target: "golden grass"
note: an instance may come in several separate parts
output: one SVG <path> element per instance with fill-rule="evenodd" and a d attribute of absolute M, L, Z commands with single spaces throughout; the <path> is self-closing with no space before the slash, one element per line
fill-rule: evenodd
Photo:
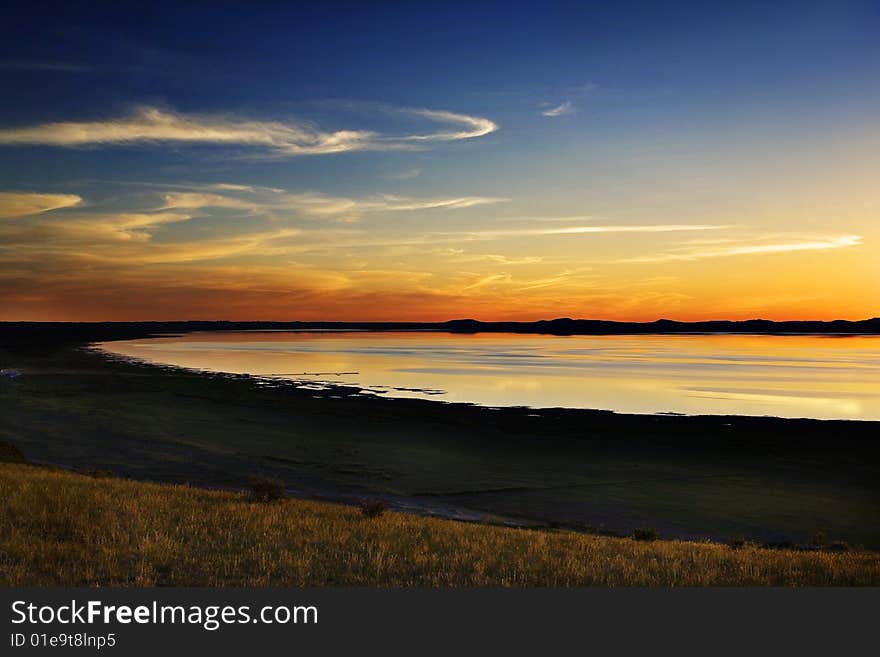
<path fill-rule="evenodd" d="M 802 552 L 748 547 L 735 550 L 719 544 L 668 541 L 640 542 L 628 539 L 494 527 L 391 513 L 372 519 L 363 517 L 356 508 L 294 499 L 275 504 L 255 504 L 241 494 L 112 479 L 100 479 L 23 465 L 2 464 L 0 474 L 0 585 L 202 586 L 529 586 L 880 585 L 880 554 L 869 552 Z"/>

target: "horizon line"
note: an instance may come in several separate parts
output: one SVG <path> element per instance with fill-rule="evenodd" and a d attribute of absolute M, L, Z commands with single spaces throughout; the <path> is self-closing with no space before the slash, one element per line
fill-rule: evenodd
<path fill-rule="evenodd" d="M 835 323 L 839 322 L 854 323 L 880 321 L 880 315 L 858 319 L 769 319 L 758 317 L 746 319 L 719 319 L 681 320 L 664 317 L 651 320 L 627 320 L 592 318 L 557 317 L 550 319 L 524 320 L 483 320 L 472 318 L 458 318 L 442 320 L 349 320 L 327 319 L 316 320 L 288 319 L 194 319 L 104 320 L 56 320 L 0 319 L 0 324 L 160 324 L 183 323 L 225 323 L 248 324 L 390 324 L 437 325 L 468 322 L 482 324 L 532 324 L 554 322 L 594 322 L 647 325 L 663 322 L 681 324 L 766 322 L 771 323 Z"/>

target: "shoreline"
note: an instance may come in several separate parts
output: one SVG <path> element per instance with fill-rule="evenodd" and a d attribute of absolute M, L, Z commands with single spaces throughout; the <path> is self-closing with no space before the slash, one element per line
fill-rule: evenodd
<path fill-rule="evenodd" d="M 880 423 L 868 420 L 824 420 L 742 416 L 626 414 L 586 409 L 503 407 L 360 394 L 360 388 L 345 386 L 328 394 L 305 389 L 283 379 L 264 386 L 253 376 L 211 373 L 130 361 L 81 348 L 83 343 L 16 344 L 0 343 L 1 363 L 21 367 L 22 378 L 0 382 L 0 395 L 8 396 L 13 412 L 0 419 L 0 439 L 14 443 L 32 460 L 59 464 L 72 469 L 106 469 L 126 478 L 242 490 L 256 477 L 280 478 L 302 498 L 356 502 L 361 499 L 384 499 L 393 505 L 448 517 L 462 516 L 620 536 L 640 527 L 655 527 L 663 538 L 725 542 L 738 535 L 768 544 L 789 542 L 805 546 L 817 529 L 851 543 L 880 548 Z"/>
<path fill-rule="evenodd" d="M 351 384 L 293 378 L 286 375 L 267 375 L 196 368 L 155 361 L 145 358 L 117 353 L 101 348 L 97 342 L 85 345 L 80 348 L 94 353 L 109 361 L 117 361 L 121 363 L 181 372 L 194 375 L 234 379 L 244 379 L 266 388 L 274 387 L 281 388 L 288 387 L 298 393 L 305 394 L 315 399 L 334 398 L 331 392 L 339 393 L 335 397 L 384 399 L 390 401 L 415 401 L 455 406 L 472 407 L 493 411 L 512 409 L 526 411 L 530 414 L 560 411 L 582 412 L 592 414 L 610 414 L 618 417 L 639 418 L 674 417 L 700 419 L 737 419 L 804 422 L 825 422 L 870 423 L 877 424 L 880 432 L 880 419 L 795 417 L 772 415 L 690 413 L 671 411 L 660 411 L 640 413 L 619 411 L 612 409 L 566 406 L 490 405 L 481 403 L 425 397 L 415 397 L 384 395 L 371 389 Z M 388 387 L 389 390 L 420 392 L 430 395 L 445 392 L 427 388 L 398 388 Z M 309 389 L 309 385 L 322 386 Z"/>
<path fill-rule="evenodd" d="M 248 377 L 265 387 L 292 385 L 302 392 L 311 390 L 314 397 L 339 396 L 368 396 L 402 400 L 417 399 L 453 404 L 471 405 L 492 410 L 503 408 L 522 408 L 538 413 L 556 409 L 611 413 L 622 416 L 658 416 L 755 418 L 828 421 L 880 422 L 872 405 L 860 417 L 858 411 L 864 404 L 873 403 L 872 394 L 866 391 L 862 397 L 855 391 L 847 408 L 838 408 L 831 405 L 823 412 L 823 406 L 818 403 L 847 398 L 833 387 L 823 392 L 830 398 L 816 400 L 816 405 L 809 407 L 811 397 L 822 394 L 808 392 L 801 402 L 798 395 L 774 398 L 769 401 L 754 400 L 745 395 L 739 402 L 719 401 L 730 399 L 721 393 L 732 392 L 734 400 L 740 389 L 688 387 L 702 385 L 722 385 L 715 382 L 724 369 L 715 363 L 712 371 L 691 383 L 676 370 L 671 373 L 645 371 L 642 376 L 650 378 L 656 374 L 667 377 L 666 387 L 641 399 L 628 389 L 617 390 L 615 396 L 601 395 L 588 400 L 600 405 L 580 405 L 585 398 L 580 393 L 581 383 L 602 375 L 602 370 L 588 369 L 567 371 L 558 390 L 541 398 L 534 395 L 514 395 L 501 400 L 490 385 L 474 384 L 466 395 L 455 390 L 456 383 L 443 377 L 444 367 L 469 367 L 478 361 L 449 361 L 445 359 L 424 361 L 403 357 L 392 367 L 385 365 L 375 372 L 370 358 L 360 363 L 356 360 L 351 363 L 349 369 L 363 371 L 284 371 L 287 355 L 283 346 L 270 363 L 263 360 L 256 362 L 245 361 L 232 363 L 230 369 L 223 369 L 223 360 L 218 368 L 210 358 L 183 359 L 184 364 L 175 363 L 176 351 L 162 352 L 162 343 L 170 339 L 174 349 L 176 338 L 191 334 L 176 333 L 144 336 L 140 338 L 101 340 L 89 343 L 86 348 L 109 358 L 152 366 L 176 368 L 195 374 Z M 224 334 L 253 333 L 286 334 L 345 333 L 351 330 L 299 329 L 298 330 L 194 331 L 192 335 L 203 335 L 210 339 L 220 340 L 218 350 L 223 353 Z M 547 370 L 512 369 L 519 363 L 513 362 L 503 371 L 505 376 L 525 380 L 532 376 L 540 378 Z M 611 337 L 623 337 L 629 341 L 657 337 L 652 335 L 630 335 L 612 336 L 599 335 L 595 336 L 552 336 L 601 340 Z M 720 347 L 720 363 L 739 365 L 738 361 L 749 360 L 735 351 L 726 357 L 725 347 Z M 403 379 L 395 381 L 395 367 L 401 367 L 400 372 L 418 372 L 422 370 L 406 368 L 426 367 L 419 380 Z M 766 374 L 753 367 L 753 371 L 747 371 L 744 380 L 746 385 L 756 386 Z M 661 337 L 686 339 L 698 336 L 726 337 L 732 334 L 670 334 Z M 373 347 L 372 339 L 367 339 L 362 355 L 358 349 L 341 352 L 358 354 L 357 358 L 368 355 Z M 386 333 L 406 341 L 405 333 L 420 333 L 425 331 L 383 331 L 373 333 Z M 152 340 L 159 340 L 158 352 L 153 353 L 140 347 Z M 452 338 L 449 344 L 471 348 L 468 338 Z M 627 385 L 638 387 L 641 381 L 632 374 L 624 374 Z M 831 338 L 856 338 L 875 337 L 861 335 L 845 336 L 837 334 L 821 336 Z M 768 395 L 787 395 L 786 391 L 773 389 L 764 393 Z M 616 367 L 627 367 L 632 365 L 624 359 L 619 363 L 608 361 Z M 355 377 L 346 381 L 343 375 L 365 374 L 365 378 Z M 817 337 L 805 334 L 790 334 L 792 338 Z M 706 402 L 694 402 L 695 397 L 708 397 Z M 479 369 L 483 363 L 482 359 L 474 371 L 481 374 L 486 373 Z M 516 338 L 521 349 L 525 348 L 523 338 Z M 870 344 L 862 348 L 873 354 L 873 348 Z M 446 336 L 455 336 L 455 333 L 436 331 Z M 780 338 L 785 336 L 764 334 L 768 338 Z M 351 332 L 357 334 L 370 333 L 359 329 Z M 385 340 L 381 340 L 376 345 L 384 349 Z M 332 340 L 328 355 L 334 355 Z M 450 338 L 444 338 L 438 343 L 445 345 Z M 291 337 L 278 343 L 286 346 Z M 838 379 L 833 379 L 830 384 L 839 386 Z M 551 374 L 551 386 L 558 376 Z M 179 346 L 186 347 L 187 341 L 183 340 Z M 617 385 L 616 379 L 611 379 L 611 385 Z M 516 337 L 522 334 L 502 334 Z M 718 392 L 720 395 L 700 394 Z M 817 389 L 821 389 L 822 381 L 817 384 Z M 840 350 L 832 348 L 832 355 Z M 787 365 L 795 365 L 799 358 Z M 319 347 L 315 353 L 323 353 Z M 442 368 L 435 372 L 432 367 Z M 536 358 L 543 352 L 537 351 Z M 497 348 L 507 348 L 506 344 Z M 287 365 L 291 369 L 296 365 Z"/>

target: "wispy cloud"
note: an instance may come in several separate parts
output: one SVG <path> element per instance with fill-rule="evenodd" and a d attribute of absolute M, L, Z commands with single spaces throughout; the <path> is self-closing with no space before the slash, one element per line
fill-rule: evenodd
<path fill-rule="evenodd" d="M 148 241 L 151 237 L 153 230 L 161 225 L 186 221 L 192 218 L 188 214 L 164 212 L 154 213 L 125 213 L 83 218 L 69 219 L 51 224 L 52 231 L 46 233 L 59 237 L 66 236 L 76 238 L 86 246 L 91 242 L 116 241 Z"/>
<path fill-rule="evenodd" d="M 683 224 L 660 224 L 658 225 L 614 225 L 578 226 L 555 229 L 543 229 L 538 231 L 539 234 L 549 235 L 558 234 L 612 233 L 621 232 L 635 232 L 646 233 L 717 230 L 731 227 L 727 225 Z"/>
<path fill-rule="evenodd" d="M 557 286 L 568 281 L 570 279 L 572 272 L 568 271 L 564 271 L 557 275 L 550 277 L 539 279 L 529 281 L 519 287 L 520 290 L 525 291 L 540 289 Z"/>
<path fill-rule="evenodd" d="M 79 204 L 82 200 L 80 196 L 69 194 L 52 194 L 30 193 L 0 192 L 0 218 L 8 218 L 38 214 Z"/>
<path fill-rule="evenodd" d="M 462 237 L 470 237 L 474 239 L 489 239 L 511 237 L 520 237 L 589 234 L 620 233 L 659 233 L 721 230 L 731 227 L 726 225 L 688 224 L 649 224 L 647 225 L 585 225 L 560 228 L 536 228 L 485 230 L 460 233 Z"/>
<path fill-rule="evenodd" d="M 32 222 L 15 222 L 0 224 L 0 261 L 10 258 L 19 259 L 25 256 L 36 257 L 42 262 L 75 261 L 82 263 L 115 263 L 129 267 L 147 264 L 176 263 L 190 263 L 253 254 L 269 255 L 277 242 L 301 234 L 302 230 L 292 227 L 258 228 L 235 234 L 218 234 L 198 239 L 154 240 L 155 233 L 165 225 L 186 222 L 194 217 L 190 214 L 175 212 L 140 213 L 111 213 L 53 220 L 49 217 L 34 218 Z"/>
<path fill-rule="evenodd" d="M 544 258 L 540 256 L 510 256 L 494 253 L 468 253 L 464 249 L 451 247 L 433 249 L 433 254 L 446 260 L 458 263 L 469 263 L 490 262 L 495 264 L 507 266 L 532 265 L 543 262 Z"/>
<path fill-rule="evenodd" d="M 125 211 L 107 210 L 97 206 L 57 215 L 47 211 L 79 204 L 82 198 L 74 195 L 0 193 L 0 217 L 22 217 L 17 220 L 0 223 L 0 255 L 23 251 L 42 254 L 49 259 L 74 256 L 91 261 L 141 263 L 180 263 L 250 254 L 265 257 L 308 251 L 323 243 L 337 244 L 339 237 L 353 231 L 308 224 L 315 219 L 350 221 L 368 213 L 454 210 L 498 202 L 505 199 L 482 197 L 423 198 L 380 195 L 364 198 L 337 197 L 316 193 L 291 193 L 275 188 L 222 183 L 155 191 L 161 202 L 145 208 Z M 181 224 L 194 219 L 202 220 L 197 227 L 165 230 L 171 224 Z M 287 239 L 299 236 L 308 231 L 306 243 L 294 244 Z M 232 210 L 232 215 L 244 221 L 211 221 L 220 217 L 229 218 L 230 213 L 216 210 Z M 361 245 L 363 231 L 356 231 L 355 247 Z"/>
<path fill-rule="evenodd" d="M 411 135 L 392 139 L 399 139 L 405 141 L 446 141 L 468 139 L 487 135 L 497 130 L 498 126 L 491 120 L 481 117 L 472 116 L 448 111 L 423 109 L 406 110 L 413 114 L 438 123 L 443 123 L 458 126 L 458 130 L 449 130 L 417 135 Z"/>
<path fill-rule="evenodd" d="M 438 209 L 454 210 L 503 202 L 507 199 L 495 197 L 467 196 L 438 198 L 424 198 L 389 195 L 376 195 L 364 198 L 337 197 L 314 192 L 290 193 L 283 190 L 226 185 L 222 190 L 230 192 L 222 194 L 208 191 L 169 192 L 163 195 L 164 203 L 160 209 L 237 208 L 252 212 L 289 211 L 305 216 L 349 219 L 356 219 L 367 213 L 415 211 Z"/>
<path fill-rule="evenodd" d="M 386 178 L 394 180 L 407 180 L 416 178 L 421 175 L 421 169 L 417 168 L 413 168 L 385 175 Z"/>
<path fill-rule="evenodd" d="M 508 256 L 497 254 L 485 254 L 482 258 L 498 264 L 507 265 L 525 265 L 534 264 L 542 262 L 543 258 L 539 256 L 507 257 Z"/>
<path fill-rule="evenodd" d="M 510 276 L 504 272 L 499 274 L 493 274 L 480 277 L 475 281 L 463 287 L 461 291 L 468 291 L 477 289 L 495 283 L 509 280 Z"/>
<path fill-rule="evenodd" d="M 710 258 L 760 254 L 770 254 L 790 252 L 835 249 L 862 245 L 862 237 L 858 235 L 841 235 L 812 239 L 806 239 L 781 243 L 772 243 L 746 244 L 721 248 L 702 248 L 682 250 L 659 254 L 625 259 L 618 262 L 643 263 L 651 263 L 675 261 L 686 261 Z"/>
<path fill-rule="evenodd" d="M 227 183 L 212 183 L 214 184 L 205 185 L 204 188 L 221 191 L 233 191 L 246 192 L 267 191 L 277 193 L 283 193 L 285 190 L 278 188 Z"/>
<path fill-rule="evenodd" d="M 287 194 L 266 205 L 277 210 L 285 209 L 297 212 L 307 216 L 335 218 L 352 220 L 360 217 L 367 213 L 398 212 L 440 209 L 454 210 L 503 202 L 506 199 L 490 197 L 413 198 L 390 195 L 382 195 L 364 198 L 335 197 L 317 193 L 302 193 L 300 194 Z"/>
<path fill-rule="evenodd" d="M 501 239 L 514 238 L 528 238 L 572 234 L 604 234 L 646 232 L 651 233 L 662 232 L 697 231 L 723 229 L 729 226 L 685 225 L 626 225 L 622 226 L 580 226 L 569 229 L 522 229 L 431 231 L 398 237 L 384 235 L 373 238 L 362 232 L 348 235 L 353 239 L 345 239 L 346 235 L 336 235 L 333 240 L 322 245 L 323 249 L 422 247 L 436 245 L 460 245 L 473 242 L 486 242 Z M 451 248 L 443 248 L 438 253 L 450 256 L 465 253 L 457 246 Z M 458 260 L 487 260 L 486 255 L 474 256 L 459 255 Z M 515 264 L 532 264 L 523 262 Z"/>
<path fill-rule="evenodd" d="M 546 117 L 557 117 L 574 112 L 574 107 L 571 101 L 566 101 L 556 106 L 542 111 L 542 115 Z"/>
<path fill-rule="evenodd" d="M 159 210 L 180 209 L 225 208 L 233 208 L 254 211 L 260 206 L 255 202 L 222 194 L 203 192 L 171 192 L 163 195 L 164 203 Z"/>
<path fill-rule="evenodd" d="M 249 120 L 225 115 L 182 114 L 153 107 L 141 107 L 128 116 L 109 120 L 56 122 L 24 127 L 0 129 L 0 145 L 42 145 L 63 147 L 166 142 L 241 146 L 260 149 L 281 156 L 316 155 L 358 151 L 411 149 L 422 143 L 461 140 L 483 136 L 497 130 L 497 125 L 488 119 L 446 111 L 423 109 L 404 110 L 434 123 L 449 125 L 453 129 L 439 130 L 422 134 L 388 135 L 374 131 L 351 129 L 328 131 L 306 122 Z"/>
<path fill-rule="evenodd" d="M 376 201 L 363 201 L 359 204 L 366 209 L 391 210 L 400 211 L 443 208 L 448 209 L 462 209 L 481 205 L 501 203 L 508 199 L 497 197 L 490 197 L 470 196 L 446 198 L 423 199 L 388 195 L 383 195 Z"/>

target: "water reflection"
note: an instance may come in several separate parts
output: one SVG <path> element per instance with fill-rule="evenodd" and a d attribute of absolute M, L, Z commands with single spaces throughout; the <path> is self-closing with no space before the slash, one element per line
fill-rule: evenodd
<path fill-rule="evenodd" d="M 472 402 L 491 406 L 518 405 L 537 407 L 556 406 L 611 409 L 622 412 L 650 413 L 661 412 L 767 415 L 826 418 L 880 419 L 880 337 L 697 335 L 661 336 L 549 336 L 494 334 L 462 335 L 427 332 L 231 332 L 227 333 L 195 333 L 182 336 L 104 343 L 101 348 L 126 356 L 197 369 L 280 377 L 317 384 L 338 383 L 360 386 L 375 394 Z"/>

